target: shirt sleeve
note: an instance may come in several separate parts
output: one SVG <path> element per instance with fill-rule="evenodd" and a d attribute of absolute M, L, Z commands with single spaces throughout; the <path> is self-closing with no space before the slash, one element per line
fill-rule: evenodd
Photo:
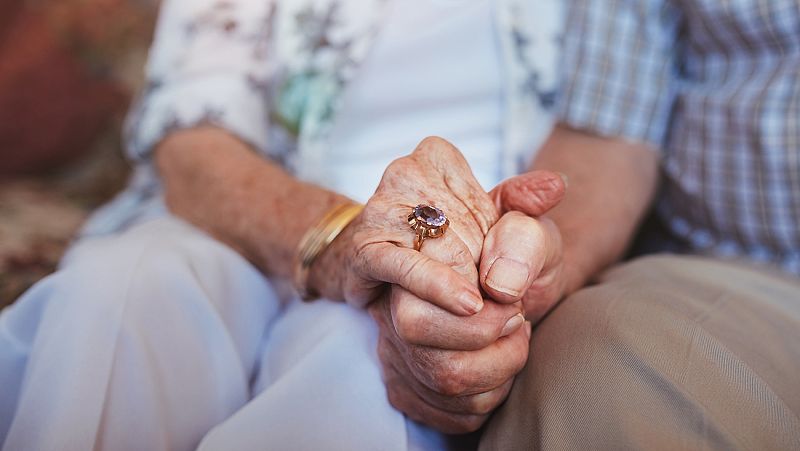
<path fill-rule="evenodd" d="M 564 40 L 562 91 L 556 109 L 559 121 L 570 127 L 609 137 L 619 137 L 649 144 L 662 149 L 674 102 L 677 73 L 678 33 L 681 14 L 666 2 L 659 0 L 570 0 Z"/>
<path fill-rule="evenodd" d="M 146 86 L 128 114 L 125 137 L 127 156 L 136 162 L 148 159 L 154 147 L 170 132 L 203 124 L 212 124 L 223 128 L 263 153 L 267 153 L 268 112 L 265 83 L 268 69 L 267 56 L 269 39 L 271 2 L 255 0 L 166 0 L 162 4 L 153 44 L 150 50 L 146 71 Z"/>

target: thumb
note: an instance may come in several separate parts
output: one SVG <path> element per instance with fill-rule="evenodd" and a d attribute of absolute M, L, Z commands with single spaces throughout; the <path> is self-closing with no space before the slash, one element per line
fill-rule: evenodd
<path fill-rule="evenodd" d="M 556 206 L 564 197 L 567 187 L 567 180 L 565 175 L 551 171 L 537 170 L 516 176 L 505 180 L 492 190 L 489 194 L 501 214 L 511 211 L 518 211 L 526 215 L 535 217 L 540 216 Z"/>

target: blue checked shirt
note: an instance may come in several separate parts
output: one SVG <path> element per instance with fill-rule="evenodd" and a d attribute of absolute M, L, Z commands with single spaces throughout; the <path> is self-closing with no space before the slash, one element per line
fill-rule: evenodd
<path fill-rule="evenodd" d="M 774 264 L 800 276 L 800 0 L 572 0 L 565 34 L 564 93 L 557 106 L 562 123 L 601 135 L 644 141 L 661 150 L 664 183 L 656 213 L 669 232 L 671 249 L 723 257 L 746 257 L 759 262 Z"/>

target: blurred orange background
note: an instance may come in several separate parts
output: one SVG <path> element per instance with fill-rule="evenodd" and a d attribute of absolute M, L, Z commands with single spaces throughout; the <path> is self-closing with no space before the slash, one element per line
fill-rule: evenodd
<path fill-rule="evenodd" d="M 0 0 L 0 307 L 12 301 L 35 281 L 53 271 L 70 238 L 91 210 L 114 195 L 125 183 L 129 169 L 121 154 L 121 129 L 124 112 L 143 81 L 143 68 L 157 10 L 157 0 Z"/>

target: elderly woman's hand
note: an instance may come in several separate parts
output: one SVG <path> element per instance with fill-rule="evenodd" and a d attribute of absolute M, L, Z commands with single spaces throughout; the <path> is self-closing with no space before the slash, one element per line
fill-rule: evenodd
<path fill-rule="evenodd" d="M 379 351 L 390 401 L 397 408 L 413 418 L 445 432 L 460 433 L 476 430 L 505 398 L 516 375 L 527 359 L 531 323 L 524 324 L 519 300 L 524 292 L 537 293 L 537 275 L 550 273 L 550 261 L 558 261 L 560 241 L 550 238 L 549 226 L 519 211 L 535 216 L 541 215 L 559 202 L 564 195 L 564 182 L 558 174 L 540 171 L 512 179 L 492 192 L 492 197 L 503 210 L 513 207 L 518 211 L 508 212 L 488 231 L 481 260 L 480 282 L 499 296 L 502 302 L 487 300 L 483 311 L 471 316 L 456 316 L 423 300 L 401 287 L 394 286 L 389 295 L 371 305 L 370 310 L 380 329 Z M 426 245 L 421 253 L 448 263 L 449 252 L 447 242 L 435 241 Z M 458 265 L 452 265 L 471 283 L 479 283 L 474 269 Z"/>
<path fill-rule="evenodd" d="M 379 186 L 361 213 L 341 234 L 311 268 L 308 285 L 323 296 L 331 298 L 343 298 L 349 303 L 362 307 L 379 297 L 390 284 L 396 284 L 418 297 L 458 315 L 472 315 L 484 308 L 478 284 L 477 268 L 485 236 L 498 219 L 496 206 L 474 177 L 465 159 L 453 145 L 440 138 L 425 138 L 413 153 L 391 163 L 385 172 Z M 409 226 L 407 216 L 417 204 L 429 204 L 442 209 L 450 220 L 450 227 L 443 237 L 424 241 L 424 248 L 437 241 L 439 253 L 434 260 L 413 249 L 414 233 Z M 471 276 L 463 278 L 456 270 Z"/>

